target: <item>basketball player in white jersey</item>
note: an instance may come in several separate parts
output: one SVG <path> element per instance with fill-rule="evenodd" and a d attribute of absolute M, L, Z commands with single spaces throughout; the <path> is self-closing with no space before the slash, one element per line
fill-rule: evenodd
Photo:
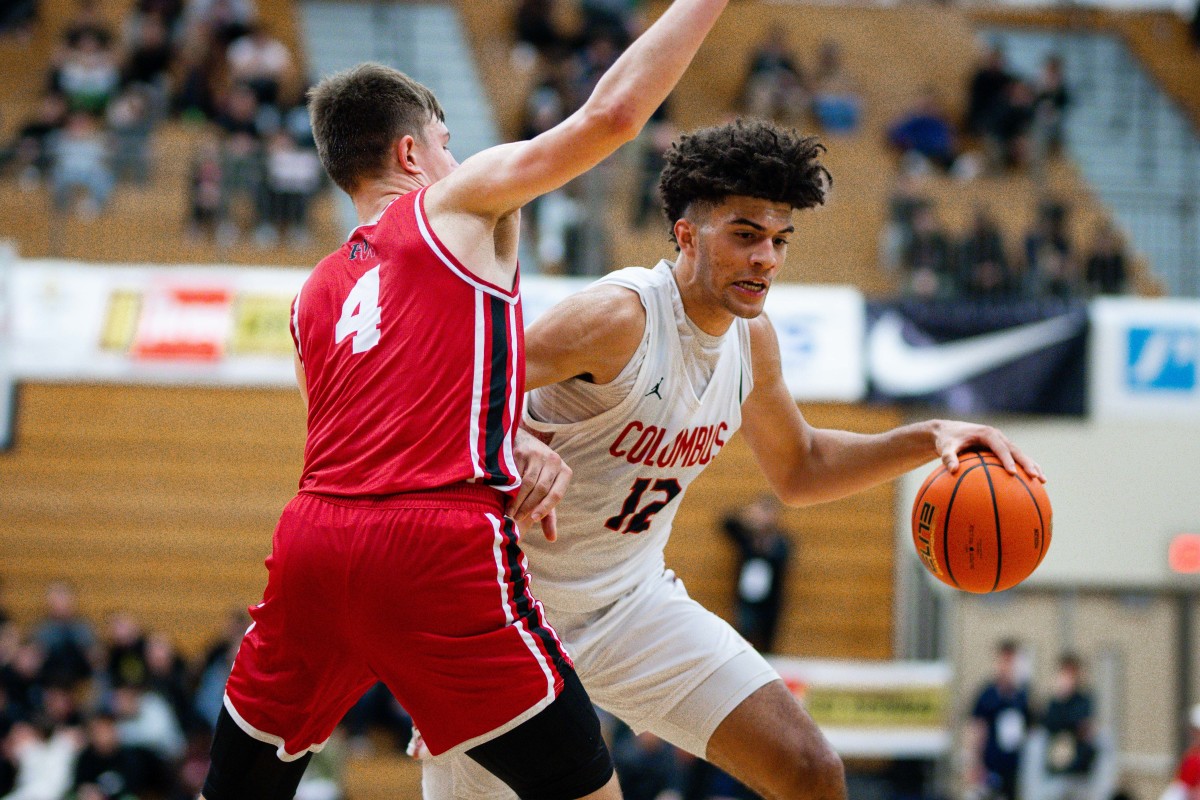
<path fill-rule="evenodd" d="M 560 304 L 531 326 L 527 335 L 528 428 L 541 433 L 572 468 L 575 482 L 558 510 L 557 542 L 533 535 L 522 541 L 538 593 L 593 701 L 639 731 L 648 731 L 725 770 L 766 798 L 840 800 L 846 796 L 841 761 L 772 667 L 725 622 L 692 600 L 664 562 L 663 551 L 684 491 L 740 427 L 775 493 L 789 505 L 806 505 L 844 497 L 899 476 L 937 457 L 956 472 L 959 452 L 977 444 L 994 450 L 1011 473 L 1017 463 L 1041 479 L 1041 470 L 994 428 L 960 422 L 928 421 L 874 436 L 814 428 L 806 422 L 784 384 L 776 334 L 761 310 L 794 234 L 793 211 L 822 203 L 830 176 L 817 160 L 823 148 L 814 140 L 760 121 L 738 122 L 684 136 L 669 152 L 660 187 L 679 253 L 676 262 L 619 270 Z M 448 756 L 425 761 L 425 798 L 511 798 L 513 794 L 469 759 Z"/>

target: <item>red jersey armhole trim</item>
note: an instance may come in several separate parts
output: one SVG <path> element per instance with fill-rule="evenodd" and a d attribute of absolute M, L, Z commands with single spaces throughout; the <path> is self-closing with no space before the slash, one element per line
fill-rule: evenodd
<path fill-rule="evenodd" d="M 512 290 L 508 291 L 480 277 L 459 261 L 441 241 L 433 229 L 425 210 L 424 197 L 428 186 L 418 191 L 415 205 L 418 218 L 418 226 L 426 242 L 437 256 L 452 270 L 469 283 L 510 303 L 515 303 L 519 296 L 520 266 L 514 276 L 514 284 Z"/>

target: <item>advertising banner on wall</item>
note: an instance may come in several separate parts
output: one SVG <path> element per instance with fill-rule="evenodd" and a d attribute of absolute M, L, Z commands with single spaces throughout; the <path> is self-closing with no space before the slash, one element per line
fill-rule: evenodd
<path fill-rule="evenodd" d="M 1200 301 L 1180 299 L 1105 298 L 1094 301 L 1091 307 L 1090 414 L 1099 419 L 1190 420 L 1200 423 L 1200 382 L 1197 375 L 1200 358 Z"/>
<path fill-rule="evenodd" d="M 945 662 L 860 662 L 770 657 L 770 661 L 794 695 L 799 699 L 838 753 L 844 757 L 936 758 L 948 752 L 952 739 L 953 711 L 950 696 L 951 668 Z"/>
<path fill-rule="evenodd" d="M 898 301 L 869 304 L 866 346 L 871 399 L 878 402 L 919 402 L 942 406 L 956 414 L 999 412 L 1083 414 L 1085 410 L 1085 376 L 1088 315 L 1086 304 L 1051 301 L 996 303 Z"/>
<path fill-rule="evenodd" d="M 290 387 L 294 382 L 289 324 L 290 303 L 308 275 L 306 270 L 267 268 L 93 266 L 61 261 L 22 261 L 13 273 L 13 370 L 20 379 L 39 381 L 104 381 L 136 383 Z M 861 342 L 865 331 L 865 304 L 859 291 L 843 287 L 775 286 L 766 304 L 778 334 L 785 378 L 797 400 L 856 402 L 866 393 Z M 527 325 L 559 301 L 589 285 L 589 279 L 531 276 L 522 278 L 523 305 Z"/>

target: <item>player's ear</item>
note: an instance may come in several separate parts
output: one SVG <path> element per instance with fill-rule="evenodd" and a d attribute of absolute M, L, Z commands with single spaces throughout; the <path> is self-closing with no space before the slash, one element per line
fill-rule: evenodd
<path fill-rule="evenodd" d="M 414 137 L 407 134 L 394 142 L 394 155 L 401 170 L 410 174 L 421 174 L 425 171 L 416 163 L 416 141 Z"/>
<path fill-rule="evenodd" d="M 679 248 L 682 253 L 694 253 L 696 246 L 697 227 L 685 217 L 680 219 L 675 222 L 673 229 Z"/>

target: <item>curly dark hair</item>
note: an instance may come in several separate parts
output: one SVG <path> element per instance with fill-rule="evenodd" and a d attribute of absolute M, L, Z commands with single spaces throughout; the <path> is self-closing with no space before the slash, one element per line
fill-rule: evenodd
<path fill-rule="evenodd" d="M 673 226 L 695 202 L 718 203 L 729 196 L 745 196 L 787 203 L 798 209 L 807 209 L 824 203 L 826 192 L 832 181 L 830 173 L 817 159 L 826 149 L 817 139 L 761 119 L 739 119 L 731 123 L 702 129 L 680 137 L 667 152 L 659 186 L 668 223 L 672 228 L 671 239 L 675 239 Z"/>

